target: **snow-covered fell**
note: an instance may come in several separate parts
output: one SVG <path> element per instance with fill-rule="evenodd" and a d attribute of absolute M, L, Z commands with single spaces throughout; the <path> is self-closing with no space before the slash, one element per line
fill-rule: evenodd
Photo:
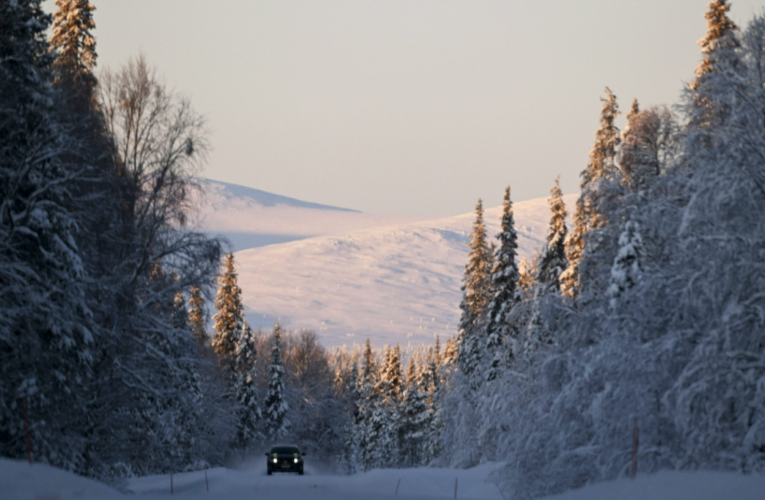
<path fill-rule="evenodd" d="M 470 228 L 475 216 L 472 212 L 460 216 L 387 225 L 239 251 L 236 257 L 248 320 L 254 326 L 271 327 L 277 320 L 289 328 L 307 328 L 316 330 L 327 346 L 361 343 L 369 336 L 375 344 L 430 344 L 438 334 L 443 339 L 455 333 L 459 315 L 460 289 L 463 269 L 467 256 Z M 519 235 L 519 255 L 531 258 L 540 246 L 551 216 L 546 198 L 514 203 L 516 225 Z M 485 216 L 489 234 L 493 236 L 499 230 L 501 206 L 486 210 Z M 571 212 L 576 196 L 570 194 L 564 199 Z"/>

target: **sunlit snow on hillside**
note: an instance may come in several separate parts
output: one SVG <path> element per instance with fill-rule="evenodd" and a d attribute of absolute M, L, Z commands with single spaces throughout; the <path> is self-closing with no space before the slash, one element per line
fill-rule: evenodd
<path fill-rule="evenodd" d="M 268 205 L 256 197 L 237 195 L 229 185 L 210 183 L 203 213 L 207 227 L 216 227 L 221 233 L 247 233 L 254 239 L 276 234 L 285 236 L 296 235 L 293 241 L 280 244 L 269 244 L 237 251 L 236 258 L 248 321 L 254 326 L 269 328 L 277 321 L 290 328 L 307 328 L 317 331 L 327 346 L 362 343 L 369 337 L 376 344 L 430 344 L 437 334 L 443 339 L 455 333 L 459 317 L 460 287 L 474 213 L 429 221 L 413 217 L 374 215 L 317 207 L 295 200 Z M 548 201 L 543 198 L 514 204 L 521 256 L 532 257 L 546 234 L 549 217 Z M 498 231 L 501 206 L 486 210 L 487 229 L 492 236 Z M 564 198 L 571 212 L 575 195 Z"/>

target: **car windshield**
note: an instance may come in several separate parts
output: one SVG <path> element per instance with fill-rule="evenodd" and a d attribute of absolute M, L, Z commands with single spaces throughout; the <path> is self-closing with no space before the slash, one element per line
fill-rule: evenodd
<path fill-rule="evenodd" d="M 292 455 L 295 454 L 299 454 L 299 451 L 297 447 L 274 447 L 271 451 L 272 454 L 277 454 L 281 455 L 286 454 Z"/>

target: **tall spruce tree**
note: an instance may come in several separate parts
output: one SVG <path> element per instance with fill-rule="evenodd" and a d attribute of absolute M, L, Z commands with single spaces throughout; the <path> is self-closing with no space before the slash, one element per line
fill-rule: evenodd
<path fill-rule="evenodd" d="M 581 192 L 574 216 L 574 230 L 566 242 L 567 268 L 560 277 L 562 293 L 570 297 L 577 297 L 582 287 L 579 271 L 579 266 L 585 251 L 585 236 L 590 229 L 602 227 L 605 223 L 598 197 L 601 180 L 611 178 L 617 173 L 616 162 L 617 148 L 621 139 L 615 120 L 619 112 L 615 94 L 606 86 L 606 97 L 600 99 L 603 103 L 600 119 L 600 127 L 597 131 L 594 145 L 590 152 L 588 165 L 581 174 Z"/>
<path fill-rule="evenodd" d="M 69 208 L 73 205 L 71 188 L 79 175 L 79 167 L 66 161 L 76 142 L 55 121 L 55 110 L 62 98 L 51 86 L 51 62 L 45 33 L 51 17 L 44 13 L 38 0 L 0 1 L 0 302 L 3 306 L 0 325 L 0 456 L 22 457 L 24 453 L 22 398 L 27 398 L 34 457 L 70 469 L 82 467 L 85 443 L 78 435 L 88 422 L 86 403 L 91 398 L 84 389 L 91 372 L 95 331 L 85 293 L 86 269 L 76 242 L 77 220 Z"/>
<path fill-rule="evenodd" d="M 189 319 L 188 312 L 185 307 L 185 296 L 182 290 L 178 290 L 175 295 L 172 312 L 171 325 L 175 328 L 181 330 L 189 330 Z"/>
<path fill-rule="evenodd" d="M 722 118 L 724 110 L 720 103 L 715 103 L 710 87 L 709 81 L 717 71 L 717 67 L 721 62 L 725 67 L 732 63 L 737 64 L 729 59 L 736 59 L 735 51 L 740 45 L 736 35 L 738 29 L 736 25 L 728 16 L 731 5 L 725 0 L 714 0 L 708 4 L 708 10 L 705 16 L 708 28 L 707 34 L 698 43 L 702 48 L 703 60 L 696 69 L 696 78 L 689 87 L 692 110 L 690 114 L 690 127 L 695 128 L 705 128 Z M 707 146 L 710 136 L 704 136 L 704 141 Z"/>
<path fill-rule="evenodd" d="M 243 308 L 241 298 L 241 290 L 238 286 L 233 253 L 229 253 L 225 257 L 222 274 L 219 279 L 220 286 L 215 303 L 217 312 L 213 318 L 215 322 L 213 327 L 215 331 L 212 337 L 212 346 L 224 364 L 230 364 L 233 360 L 235 353 L 239 335 L 243 327 Z"/>
<path fill-rule="evenodd" d="M 263 436 L 260 427 L 262 416 L 258 402 L 256 382 L 257 371 L 256 367 L 257 357 L 257 350 L 255 338 L 249 325 L 244 320 L 242 331 L 239 336 L 235 354 L 235 365 L 236 371 L 235 390 L 237 405 L 237 446 L 246 451 L 262 440 Z"/>
<path fill-rule="evenodd" d="M 57 52 L 55 67 L 59 72 L 61 77 L 73 84 L 78 88 L 90 93 L 95 83 L 93 72 L 96 62 L 95 40 L 91 32 L 95 27 L 93 16 L 94 6 L 87 0 L 56 0 L 57 10 L 54 16 L 52 35 L 50 42 L 51 48 Z"/>
<path fill-rule="evenodd" d="M 362 462 L 362 467 L 364 471 L 368 470 L 373 467 L 373 452 L 372 439 L 377 436 L 370 436 L 372 416 L 379 399 L 375 390 L 377 371 L 374 352 L 371 341 L 367 338 L 362 355 L 362 365 L 358 381 L 358 408 L 359 414 L 356 434 L 359 451 L 359 456 Z"/>
<path fill-rule="evenodd" d="M 565 245 L 567 231 L 565 219 L 567 215 L 558 179 L 556 179 L 555 187 L 551 188 L 549 201 L 551 217 L 546 239 L 536 260 L 536 267 L 533 284 L 531 288 L 533 299 L 530 306 L 530 314 L 525 344 L 527 349 L 539 344 L 547 344 L 551 342 L 551 332 L 545 328 L 542 313 L 548 294 L 558 294 L 561 288 L 560 277 L 566 269 L 568 264 Z"/>
<path fill-rule="evenodd" d="M 285 388 L 284 383 L 285 371 L 281 351 L 281 328 L 279 324 L 276 324 L 273 332 L 271 354 L 271 363 L 268 368 L 268 392 L 265 404 L 265 413 L 267 437 L 273 441 L 285 437 L 289 431 L 290 423 L 286 415 L 288 410 L 288 406 L 285 396 Z"/>
<path fill-rule="evenodd" d="M 490 276 L 492 265 L 492 259 L 487 242 L 487 237 L 482 202 L 479 198 L 476 208 L 476 219 L 474 223 L 467 263 L 465 267 L 462 290 L 463 298 L 460 307 L 462 311 L 459 328 L 459 344 L 457 362 L 461 372 L 470 380 L 471 385 L 475 390 L 480 383 L 479 379 L 482 373 L 480 369 L 483 347 L 482 327 L 490 299 Z"/>
<path fill-rule="evenodd" d="M 191 288 L 190 297 L 188 303 L 189 308 L 188 319 L 191 330 L 194 337 L 200 345 L 204 345 L 207 341 L 206 325 L 207 319 L 207 314 L 205 310 L 205 305 L 200 286 L 195 286 Z"/>
<path fill-rule="evenodd" d="M 559 183 L 559 179 L 556 179 L 554 187 L 550 191 L 551 196 L 548 201 L 551 212 L 551 217 L 545 242 L 538 261 L 535 280 L 538 286 L 544 288 L 545 292 L 560 292 L 560 277 L 568 265 L 566 254 L 565 243 L 567 235 L 566 219 L 567 215 L 562 193 Z"/>
<path fill-rule="evenodd" d="M 426 460 L 425 449 L 428 427 L 430 419 L 430 410 L 426 402 L 427 396 L 420 384 L 420 379 L 414 359 L 410 358 L 407 370 L 407 387 L 403 394 L 402 407 L 402 419 L 401 432 L 402 438 L 401 447 L 402 457 L 405 464 L 411 467 L 422 464 Z"/>
<path fill-rule="evenodd" d="M 509 185 L 505 190 L 500 233 L 496 236 L 500 243 L 499 247 L 494 257 L 494 262 L 490 278 L 490 288 L 491 300 L 488 307 L 488 315 L 486 319 L 486 354 L 490 364 L 486 376 L 487 380 L 495 380 L 499 372 L 505 352 L 506 344 L 513 334 L 512 328 L 509 322 L 509 313 L 520 298 L 518 283 L 520 276 L 516 260 L 518 247 Z"/>
<path fill-rule="evenodd" d="M 363 450 L 365 441 L 362 410 L 364 403 L 362 397 L 362 391 L 360 380 L 358 357 L 354 354 L 351 363 L 351 367 L 349 375 L 350 391 L 348 395 L 351 420 L 350 427 L 346 433 L 344 443 L 344 467 L 348 473 L 354 473 L 360 470 L 360 466 L 363 455 Z"/>
<path fill-rule="evenodd" d="M 609 287 L 607 293 L 610 298 L 610 306 L 615 309 L 618 298 L 627 290 L 635 286 L 642 273 L 642 265 L 641 260 L 645 252 L 638 222 L 632 221 L 628 221 L 625 226 L 623 233 L 619 236 L 619 249 L 614 261 L 611 271 L 611 278 Z"/>
<path fill-rule="evenodd" d="M 393 348 L 386 350 L 385 360 L 382 369 L 379 384 L 379 392 L 382 396 L 383 400 L 386 404 L 395 406 L 400 402 L 404 386 L 404 380 L 401 362 L 401 352 L 400 345 L 396 344 Z"/>
<path fill-rule="evenodd" d="M 634 98 L 630 111 L 626 116 L 627 122 L 626 126 L 622 134 L 622 145 L 619 157 L 619 165 L 622 175 L 622 182 L 626 185 L 630 185 L 637 158 L 639 148 L 637 144 L 637 138 L 634 132 L 636 125 L 636 121 L 640 113 L 638 100 Z"/>
<path fill-rule="evenodd" d="M 441 395 L 441 379 L 439 371 L 437 351 L 432 353 L 430 350 L 425 365 L 423 368 L 420 380 L 421 388 L 427 392 L 427 404 L 430 410 L 427 426 L 425 447 L 426 463 L 438 457 L 441 450 L 441 438 L 440 433 L 443 426 L 440 407 Z"/>

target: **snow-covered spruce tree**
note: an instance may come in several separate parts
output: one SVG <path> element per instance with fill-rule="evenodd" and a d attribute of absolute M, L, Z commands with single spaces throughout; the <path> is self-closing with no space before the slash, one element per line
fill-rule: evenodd
<path fill-rule="evenodd" d="M 173 305 L 171 323 L 174 328 L 181 330 L 190 328 L 188 312 L 185 307 L 185 295 L 182 290 L 178 290 L 175 295 Z"/>
<path fill-rule="evenodd" d="M 619 154 L 619 164 L 622 175 L 622 182 L 627 188 L 629 192 L 641 198 L 662 172 L 662 166 L 673 163 L 679 151 L 678 133 L 679 129 L 674 115 L 665 107 L 654 107 L 640 112 L 636 101 L 627 117 L 628 121 L 623 134 Z M 640 203 L 640 199 L 633 199 L 628 204 Z M 627 198 L 636 198 L 628 195 Z"/>
<path fill-rule="evenodd" d="M 685 287 L 678 298 L 684 326 L 683 346 L 692 349 L 690 358 L 665 399 L 684 444 L 680 465 L 689 468 L 718 468 L 753 473 L 765 471 L 765 406 L 761 393 L 765 383 L 765 343 L 763 339 L 765 298 L 761 292 L 765 287 L 764 223 L 762 215 L 765 211 L 765 172 L 762 161 L 765 127 L 762 121 L 762 110 L 765 103 L 763 68 L 765 64 L 765 15 L 755 17 L 741 36 L 741 47 L 732 51 L 716 49 L 712 55 L 714 70 L 705 75 L 701 84 L 712 106 L 710 114 L 714 118 L 708 125 L 691 120 L 685 138 L 684 150 L 693 195 L 684 211 L 678 235 L 683 245 Z M 685 95 L 684 109 L 693 117 L 698 107 L 692 95 Z M 701 141 L 707 148 L 697 147 Z"/>
<path fill-rule="evenodd" d="M 536 266 L 535 262 L 531 262 L 525 257 L 520 260 L 518 265 L 519 275 L 518 288 L 522 291 L 529 291 L 534 282 L 534 275 L 536 270 Z"/>
<path fill-rule="evenodd" d="M 565 243 L 567 235 L 566 220 L 567 214 L 558 179 L 556 179 L 555 185 L 550 191 L 551 196 L 548 201 L 550 206 L 551 216 L 545 243 L 542 249 L 537 266 L 535 281 L 539 287 L 544 288 L 545 293 L 551 291 L 556 293 L 560 291 L 560 277 L 568 265 L 565 248 Z"/>
<path fill-rule="evenodd" d="M 77 143 L 55 122 L 55 109 L 61 102 L 61 96 L 51 87 L 51 60 L 45 34 L 51 18 L 43 12 L 38 0 L 0 2 L 0 180 L 0 302 L 4 310 L 0 317 L 0 420 L 0 456 L 24 457 L 22 401 L 27 398 L 32 437 L 34 459 L 82 471 L 86 445 L 81 428 L 88 426 L 86 386 L 89 382 L 93 359 L 94 333 L 89 305 L 85 300 L 84 282 L 86 270 L 75 240 L 77 221 L 69 209 L 72 205 L 72 188 L 82 169 L 67 160 Z"/>
<path fill-rule="evenodd" d="M 50 42 L 51 49 L 57 52 L 55 68 L 59 73 L 61 78 L 81 92 L 85 92 L 92 97 L 92 90 L 95 84 L 95 77 L 93 73 L 96 63 L 95 40 L 91 32 L 96 27 L 93 18 L 93 12 L 96 8 L 87 0 L 56 0 L 57 10 L 54 16 L 52 35 Z"/>
<path fill-rule="evenodd" d="M 568 266 L 560 277 L 561 290 L 567 297 L 577 297 L 582 287 L 579 265 L 583 257 L 586 241 L 585 235 L 593 228 L 603 227 L 605 220 L 601 205 L 601 181 L 611 179 L 617 172 L 615 160 L 620 139 L 619 130 L 614 122 L 619 113 L 615 94 L 606 86 L 606 98 L 601 98 L 603 105 L 601 110 L 600 127 L 596 133 L 595 143 L 590 152 L 588 166 L 581 172 L 581 193 L 574 216 L 574 229 L 566 241 L 566 250 Z"/>
<path fill-rule="evenodd" d="M 485 340 L 482 335 L 483 323 L 487 310 L 490 298 L 490 275 L 492 267 L 492 258 L 488 247 L 482 202 L 479 198 L 476 208 L 476 219 L 473 225 L 473 230 L 468 257 L 468 262 L 465 266 L 462 289 L 463 297 L 460 306 L 462 312 L 459 326 L 457 363 L 461 372 L 467 379 L 473 389 L 477 389 L 484 375 L 481 365 L 481 361 Z"/>
<path fill-rule="evenodd" d="M 725 0 L 713 0 L 708 6 L 708 11 L 705 15 L 708 27 L 707 34 L 698 43 L 702 48 L 703 60 L 696 69 L 696 78 L 689 86 L 689 101 L 692 111 L 689 115 L 689 126 L 693 128 L 703 128 L 711 126 L 717 121 L 724 119 L 727 112 L 727 106 L 722 103 L 715 103 L 707 84 L 709 78 L 718 71 L 718 63 L 722 60 L 727 60 L 726 65 L 733 61 L 736 66 L 736 50 L 740 44 L 737 36 L 738 26 L 727 16 L 731 5 Z M 702 145 L 708 146 L 712 136 L 704 135 Z"/>
<path fill-rule="evenodd" d="M 404 379 L 402 367 L 400 344 L 396 344 L 394 347 L 389 349 L 387 355 L 381 368 L 381 375 L 378 384 L 379 392 L 382 396 L 384 401 L 390 405 L 396 405 L 401 401 L 404 385 Z"/>
<path fill-rule="evenodd" d="M 513 345 L 516 340 L 508 320 L 509 312 L 519 299 L 518 285 L 519 273 L 516 261 L 518 247 L 510 194 L 510 186 L 505 189 L 501 222 L 501 230 L 497 237 L 500 243 L 493 260 L 493 266 L 490 278 L 490 301 L 488 307 L 485 330 L 486 342 L 486 353 L 489 366 L 486 375 L 486 381 L 495 380 L 505 358 L 514 351 Z"/>
<path fill-rule="evenodd" d="M 403 394 L 404 382 L 401 360 L 400 346 L 398 344 L 392 348 L 386 347 L 380 368 L 380 374 L 375 391 L 378 395 L 379 400 L 372 417 L 372 430 L 369 444 L 373 447 L 374 463 L 379 467 L 398 466 L 400 459 L 402 436 L 401 399 Z"/>
<path fill-rule="evenodd" d="M 188 319 L 190 327 L 194 337 L 201 346 L 205 345 L 208 339 L 206 330 L 207 316 L 204 300 L 202 294 L 201 288 L 197 286 L 192 286 L 188 303 Z"/>
<path fill-rule="evenodd" d="M 252 330 L 245 320 L 237 343 L 234 362 L 236 375 L 234 388 L 237 404 L 237 439 L 236 446 L 246 452 L 254 445 L 259 444 L 263 438 L 261 427 L 262 416 L 258 401 L 256 382 L 257 370 L 256 366 L 257 356 L 257 349 L 255 340 Z"/>
<path fill-rule="evenodd" d="M 422 390 L 418 373 L 414 358 L 410 358 L 407 370 L 407 386 L 404 392 L 402 404 L 402 418 L 401 432 L 403 439 L 401 443 L 402 465 L 412 467 L 424 464 L 426 460 L 425 450 L 428 431 L 428 425 L 430 421 L 430 409 L 426 402 L 427 394 Z"/>
<path fill-rule="evenodd" d="M 398 461 L 398 451 L 397 447 L 398 443 L 398 427 L 394 422 L 395 417 L 389 408 L 382 401 L 378 401 L 370 414 L 366 428 L 367 436 L 368 456 L 368 468 L 386 468 L 395 466 Z"/>
<path fill-rule="evenodd" d="M 343 466 L 347 473 L 352 474 L 361 470 L 362 462 L 363 450 L 362 446 L 365 440 L 363 433 L 363 419 L 362 408 L 364 404 L 362 397 L 362 391 L 358 366 L 358 359 L 355 353 L 351 363 L 351 369 L 349 375 L 349 379 L 350 387 L 347 395 L 348 401 L 348 408 L 351 418 L 350 427 L 345 434 Z"/>
<path fill-rule="evenodd" d="M 534 283 L 531 289 L 530 317 L 525 341 L 526 347 L 530 348 L 540 343 L 549 343 L 551 339 L 551 333 L 542 320 L 542 310 L 549 305 L 549 294 L 560 294 L 560 277 L 568 265 L 565 248 L 566 234 L 567 236 L 566 219 L 567 215 L 558 178 L 555 185 L 550 191 L 551 195 L 548 201 L 550 206 L 551 216 L 546 239 L 538 258 L 535 273 Z"/>
<path fill-rule="evenodd" d="M 220 287 L 216 298 L 215 305 L 217 312 L 213 317 L 214 323 L 213 328 L 215 332 L 212 337 L 212 345 L 224 366 L 232 364 L 238 342 L 238 335 L 242 332 L 243 324 L 243 308 L 241 300 L 241 290 L 238 286 L 233 253 L 227 253 L 223 265 L 223 272 L 219 279 Z"/>
<path fill-rule="evenodd" d="M 425 391 L 427 396 L 426 403 L 430 410 L 428 417 L 424 450 L 425 459 L 424 463 L 428 463 L 440 455 L 441 447 L 441 436 L 440 436 L 442 425 L 440 408 L 442 396 L 441 390 L 442 384 L 437 361 L 438 357 L 437 350 L 429 350 L 426 361 L 419 375 L 420 388 Z"/>
<path fill-rule="evenodd" d="M 610 304 L 611 308 L 616 308 L 620 296 L 627 290 L 633 287 L 639 279 L 642 272 L 641 259 L 644 253 L 642 238 L 640 234 L 639 223 L 632 221 L 628 221 L 625 226 L 624 232 L 619 236 L 619 250 L 612 267 L 611 274 L 611 283 L 607 291 L 610 298 Z"/>
<path fill-rule="evenodd" d="M 450 336 L 447 340 L 441 360 L 441 366 L 448 366 L 456 364 L 458 356 L 459 350 L 458 340 L 454 336 Z"/>
<path fill-rule="evenodd" d="M 288 405 L 285 399 L 285 390 L 284 381 L 285 373 L 281 351 L 281 326 L 278 324 L 274 327 L 271 352 L 271 363 L 268 368 L 268 393 L 265 402 L 265 418 L 267 438 L 273 441 L 277 441 L 288 434 L 290 426 L 290 422 L 286 416 L 288 409 Z"/>
<path fill-rule="evenodd" d="M 636 127 L 636 122 L 640 112 L 640 108 L 638 100 L 634 98 L 630 111 L 626 114 L 627 123 L 621 137 L 621 145 L 618 157 L 619 166 L 622 174 L 622 182 L 627 185 L 631 184 L 631 178 L 635 169 L 635 165 L 638 161 L 636 157 L 639 153 L 640 149 L 637 143 L 637 138 L 633 132 Z"/>
<path fill-rule="evenodd" d="M 362 357 L 362 365 L 358 381 L 358 419 L 355 429 L 355 435 L 357 440 L 358 454 L 362 463 L 362 468 L 365 472 L 373 467 L 373 447 L 370 438 L 371 420 L 373 412 L 379 400 L 378 395 L 375 390 L 377 375 L 377 369 L 374 351 L 369 339 L 366 339 Z"/>

